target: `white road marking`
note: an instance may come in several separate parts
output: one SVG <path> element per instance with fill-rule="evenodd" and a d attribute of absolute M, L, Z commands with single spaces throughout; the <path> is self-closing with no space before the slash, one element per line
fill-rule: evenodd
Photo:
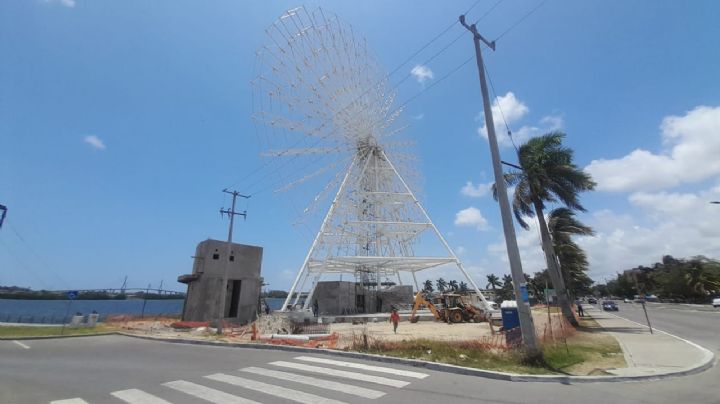
<path fill-rule="evenodd" d="M 314 366 L 304 364 L 282 361 L 276 361 L 269 363 L 272 365 L 310 372 L 363 381 L 401 388 L 409 384 L 409 382 L 387 378 L 379 376 L 374 376 L 361 373 L 340 370 Z"/>
<path fill-rule="evenodd" d="M 80 398 L 73 398 L 71 399 L 60 400 L 52 401 L 51 400 L 50 404 L 89 404 L 84 400 Z"/>
<path fill-rule="evenodd" d="M 334 360 L 316 357 L 300 356 L 293 359 L 309 362 L 319 363 L 351 368 L 366 370 L 403 376 L 422 379 L 428 376 L 428 374 L 417 372 L 378 366 L 369 365 L 358 363 Z"/>
<path fill-rule="evenodd" d="M 112 392 L 111 395 L 121 400 L 131 404 L 172 404 L 172 403 L 148 393 L 138 389 L 129 389 L 120 391 Z"/>
<path fill-rule="evenodd" d="M 223 382 L 248 389 L 258 391 L 262 393 L 305 404 L 345 404 L 343 402 L 300 391 L 279 386 L 256 381 L 226 374 L 220 373 L 206 376 L 205 377 L 209 379 Z"/>
<path fill-rule="evenodd" d="M 324 389 L 331 390 L 353 395 L 370 399 L 376 399 L 385 395 L 384 392 L 342 383 L 286 372 L 254 367 L 248 367 L 239 370 L 241 371 L 268 377 L 309 385 Z"/>
<path fill-rule="evenodd" d="M 163 385 L 201 399 L 216 404 L 260 404 L 254 401 L 201 385 L 181 380 L 164 383 Z"/>
<path fill-rule="evenodd" d="M 14 343 L 21 347 L 25 349 L 30 349 L 30 346 L 27 345 L 19 341 L 15 340 L 13 340 Z"/>

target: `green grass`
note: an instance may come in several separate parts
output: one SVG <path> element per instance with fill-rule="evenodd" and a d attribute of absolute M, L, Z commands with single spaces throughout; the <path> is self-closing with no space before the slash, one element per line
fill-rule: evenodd
<path fill-rule="evenodd" d="M 61 335 L 62 327 L 48 326 L 0 326 L 0 338 L 7 339 L 22 337 L 57 336 Z M 83 327 L 74 328 L 66 327 L 65 328 L 63 335 L 89 335 L 114 331 L 114 329 L 101 325 L 93 328 Z"/>
<path fill-rule="evenodd" d="M 560 339 L 555 343 L 548 343 L 543 346 L 544 361 L 537 363 L 528 363 L 521 351 L 495 349 L 476 341 L 443 341 L 424 339 L 407 340 L 398 342 L 385 341 L 368 336 L 367 345 L 361 336 L 355 336 L 351 349 L 362 352 L 398 357 L 444 363 L 480 369 L 523 374 L 588 374 L 612 367 L 622 367 L 624 362 L 620 346 L 612 336 L 592 332 L 588 332 L 598 325 L 592 320 L 587 320 L 581 326 L 578 333 L 567 338 L 566 342 Z"/>
<path fill-rule="evenodd" d="M 507 351 L 488 349 L 472 341 L 441 341 L 422 339 L 397 342 L 381 342 L 376 340 L 369 343 L 368 349 L 356 349 L 362 352 L 398 357 L 444 363 L 480 369 L 514 373 L 533 374 L 553 374 L 558 373 L 546 367 L 531 366 L 523 363 L 523 357 L 519 351 Z"/>

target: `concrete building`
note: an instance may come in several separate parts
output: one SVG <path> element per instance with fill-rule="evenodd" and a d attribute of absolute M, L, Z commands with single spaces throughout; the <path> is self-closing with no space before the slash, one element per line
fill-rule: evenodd
<path fill-rule="evenodd" d="M 188 288 L 183 311 L 182 319 L 186 321 L 211 321 L 217 319 L 218 310 L 225 264 L 229 261 L 227 289 L 224 318 L 234 322 L 245 323 L 250 322 L 256 318 L 262 281 L 260 276 L 263 248 L 233 243 L 229 257 L 227 253 L 227 242 L 209 239 L 199 243 L 195 252 L 192 274 L 178 276 L 178 282 L 187 284 Z"/>
<path fill-rule="evenodd" d="M 317 284 L 310 307 L 317 303 L 319 314 L 324 315 L 336 315 L 390 312 L 392 307 L 405 308 L 411 304 L 414 298 L 412 285 L 397 285 L 384 288 L 378 291 L 373 287 L 365 287 L 360 283 L 344 281 L 324 281 Z"/>

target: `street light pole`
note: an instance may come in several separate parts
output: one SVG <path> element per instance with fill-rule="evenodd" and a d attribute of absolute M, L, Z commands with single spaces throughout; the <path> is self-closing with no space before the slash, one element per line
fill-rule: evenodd
<path fill-rule="evenodd" d="M 475 24 L 468 26 L 465 21 L 465 16 L 461 15 L 459 19 L 460 23 L 473 34 L 473 38 L 481 88 L 486 126 L 491 154 L 498 201 L 499 201 L 504 233 L 518 311 L 521 331 L 524 345 L 531 355 L 537 355 L 541 354 L 536 336 L 530 307 L 528 299 L 527 286 L 523 271 L 514 227 L 501 162 L 489 97 L 480 45 L 480 39 L 494 51 L 495 47 L 495 42 L 489 42 L 479 34 Z"/>

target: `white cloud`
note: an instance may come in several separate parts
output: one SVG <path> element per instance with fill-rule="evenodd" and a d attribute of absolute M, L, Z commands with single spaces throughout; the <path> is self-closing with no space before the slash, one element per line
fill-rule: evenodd
<path fill-rule="evenodd" d="M 417 120 L 422 120 L 424 118 L 424 114 L 422 113 L 419 114 L 411 117 L 414 119 Z"/>
<path fill-rule="evenodd" d="M 500 147 L 508 147 L 512 146 L 512 141 L 508 135 L 505 123 L 512 128 L 513 124 L 517 123 L 529 113 L 529 108 L 511 92 L 507 92 L 504 96 L 500 96 L 495 99 L 491 107 L 497 140 Z M 543 133 L 555 130 L 562 128 L 564 123 L 562 117 L 558 116 L 545 116 L 539 121 L 538 126 L 532 125 L 524 125 L 512 132 L 512 136 L 516 144 L 519 145 L 525 142 L 532 137 L 537 136 Z M 477 130 L 478 134 L 487 140 L 488 136 L 487 130 L 484 120 L 484 116 L 481 112 L 477 119 L 482 121 L 482 125 Z"/>
<path fill-rule="evenodd" d="M 478 230 L 484 230 L 488 229 L 488 222 L 483 216 L 479 209 L 474 207 L 470 207 L 460 211 L 456 213 L 454 224 L 458 226 L 469 226 L 474 227 Z"/>
<path fill-rule="evenodd" d="M 713 257 L 720 257 L 720 208 L 708 202 L 720 198 L 720 186 L 703 191 L 686 193 L 671 193 L 663 192 L 653 193 L 639 192 L 629 196 L 630 203 L 646 215 L 620 214 L 608 210 L 600 211 L 586 220 L 596 230 L 597 236 L 581 238 L 578 243 L 587 251 L 590 264 L 590 275 L 599 281 L 606 277 L 613 278 L 615 273 L 640 265 L 648 266 L 661 260 L 663 255 L 672 255 L 676 257 L 688 257 L 698 255 Z"/>
<path fill-rule="evenodd" d="M 479 183 L 475 186 L 472 181 L 468 181 L 461 189 L 461 194 L 467 196 L 477 198 L 487 195 L 490 191 L 492 183 Z"/>
<path fill-rule="evenodd" d="M 463 255 L 466 251 L 465 247 L 461 246 L 457 246 L 459 247 L 456 247 L 455 252 L 457 255 Z"/>
<path fill-rule="evenodd" d="M 665 117 L 660 126 L 663 146 L 670 148 L 658 154 L 638 148 L 620 159 L 605 159 L 593 160 L 585 169 L 598 184 L 597 189 L 605 191 L 652 191 L 671 188 L 684 183 L 698 182 L 720 174 L 720 111 L 720 107 L 699 106 L 682 116 L 673 116 Z"/>
<path fill-rule="evenodd" d="M 410 72 L 413 77 L 421 84 L 425 82 L 426 80 L 435 78 L 431 69 L 426 66 L 422 65 L 416 65 Z"/>
<path fill-rule="evenodd" d="M 76 4 L 75 0 L 45 0 L 46 3 L 58 3 L 66 7 L 72 8 L 75 7 Z"/>
<path fill-rule="evenodd" d="M 102 150 L 106 149 L 106 145 L 104 143 L 101 139 L 94 135 L 88 135 L 90 136 L 86 136 L 83 140 L 95 149 Z"/>
<path fill-rule="evenodd" d="M 537 219 L 533 218 L 526 218 L 526 221 L 530 227 L 529 231 L 516 226 L 516 234 L 517 242 L 520 253 L 523 271 L 528 274 L 541 271 L 546 268 L 545 259 L 542 250 Z M 509 263 L 504 235 L 500 233 L 496 243 L 488 245 L 487 249 L 490 257 L 502 263 L 493 266 L 500 268 L 506 268 L 509 273 Z"/>

